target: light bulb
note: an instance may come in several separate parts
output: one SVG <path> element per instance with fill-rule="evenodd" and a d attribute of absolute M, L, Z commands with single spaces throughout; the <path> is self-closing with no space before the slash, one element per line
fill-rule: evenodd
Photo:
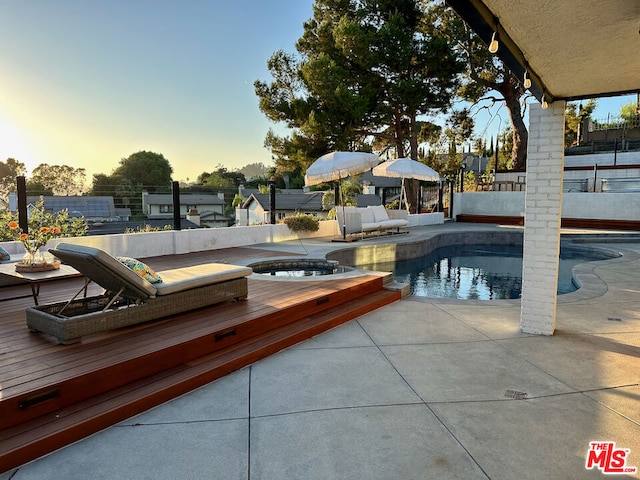
<path fill-rule="evenodd" d="M 528 71 L 526 70 L 525 69 L 524 78 L 524 82 L 523 84 L 525 89 L 529 89 L 531 86 L 531 80 L 528 75 Z"/>
<path fill-rule="evenodd" d="M 496 40 L 497 31 L 494 31 L 492 37 L 489 47 L 489 52 L 493 54 L 495 54 L 498 50 L 499 44 L 497 38 Z"/>
<path fill-rule="evenodd" d="M 545 98 L 545 97 L 544 93 L 542 97 L 541 107 L 542 109 L 546 109 L 548 108 L 548 104 Z"/>

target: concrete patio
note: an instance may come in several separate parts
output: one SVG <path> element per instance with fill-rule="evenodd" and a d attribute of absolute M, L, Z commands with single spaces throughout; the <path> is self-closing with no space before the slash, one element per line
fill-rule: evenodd
<path fill-rule="evenodd" d="M 0 480 L 81 479 L 367 479 L 572 479 L 605 478 L 601 469 L 585 469 L 590 442 L 615 442 L 617 448 L 628 449 L 626 467 L 640 466 L 640 242 L 632 236 L 625 242 L 618 236 L 615 243 L 592 244 L 622 251 L 622 258 L 581 265 L 580 276 L 585 288 L 558 298 L 556 334 L 550 337 L 524 334 L 519 331 L 519 301 L 466 301 L 409 297 L 265 359 L 206 386 L 31 463 L 0 475 Z M 344 246 L 319 240 L 264 245 L 314 257 Z M 437 231 L 496 227 L 447 224 L 380 241 L 403 241 Z M 638 473 L 615 475 L 619 478 L 640 478 Z"/>

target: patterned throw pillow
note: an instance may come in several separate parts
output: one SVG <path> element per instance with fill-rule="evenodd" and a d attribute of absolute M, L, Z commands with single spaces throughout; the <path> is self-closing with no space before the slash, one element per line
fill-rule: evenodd
<path fill-rule="evenodd" d="M 146 280 L 151 283 L 162 283 L 162 279 L 161 276 L 154 272 L 149 266 L 142 262 L 136 259 L 129 257 L 125 257 L 119 256 L 115 258 L 129 268 L 138 275 L 142 278 Z"/>
<path fill-rule="evenodd" d="M 9 261 L 10 259 L 10 254 L 2 247 L 0 247 L 0 262 L 5 261 Z"/>

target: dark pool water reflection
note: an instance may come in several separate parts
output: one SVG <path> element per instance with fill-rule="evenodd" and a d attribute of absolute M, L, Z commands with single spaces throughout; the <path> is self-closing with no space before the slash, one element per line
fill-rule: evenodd
<path fill-rule="evenodd" d="M 409 283 L 412 296 L 428 297 L 489 300 L 492 299 L 517 299 L 521 297 L 522 276 L 522 246 L 502 245 L 463 245 L 439 248 L 426 256 L 409 260 L 361 266 L 359 268 L 393 272 L 395 281 Z M 588 261 L 609 259 L 616 256 L 609 252 L 569 245 L 561 245 L 558 282 L 558 294 L 564 294 L 577 290 L 572 277 L 572 268 L 577 264 Z"/>

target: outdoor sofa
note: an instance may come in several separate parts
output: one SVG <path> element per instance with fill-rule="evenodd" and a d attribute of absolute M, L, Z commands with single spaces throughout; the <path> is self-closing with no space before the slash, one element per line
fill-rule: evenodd
<path fill-rule="evenodd" d="M 80 295 L 86 288 L 81 289 L 72 299 L 66 302 L 30 307 L 26 309 L 27 326 L 31 332 L 43 332 L 55 336 L 60 344 L 69 344 L 77 342 L 84 336 L 100 332 L 137 324 L 231 300 L 245 299 L 248 294 L 248 282 L 246 277 L 252 273 L 251 267 L 212 263 L 156 272 L 150 271 L 161 278 L 161 283 L 152 283 L 114 257 L 97 248 L 61 243 L 51 253 L 83 274 L 88 282 L 93 281 L 106 290 L 102 295 L 85 298 Z"/>
<path fill-rule="evenodd" d="M 409 226 L 409 222 L 406 218 L 408 214 L 403 210 L 388 210 L 382 205 L 376 206 L 361 207 L 347 206 L 344 207 L 344 220 L 343 217 L 343 207 L 336 207 L 336 214 L 339 224 L 339 228 L 342 234 L 343 226 L 346 227 L 346 234 L 368 234 L 388 232 L 394 230 L 398 233 L 403 229 Z"/>

